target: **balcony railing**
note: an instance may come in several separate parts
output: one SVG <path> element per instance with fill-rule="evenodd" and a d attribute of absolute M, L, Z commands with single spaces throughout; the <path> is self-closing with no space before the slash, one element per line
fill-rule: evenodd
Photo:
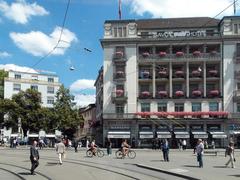
<path fill-rule="evenodd" d="M 139 98 L 142 99 L 148 99 L 153 97 L 151 92 L 147 91 L 143 91 L 139 93 Z"/>
<path fill-rule="evenodd" d="M 168 95 L 168 91 L 164 90 L 159 90 L 161 91 L 157 91 L 156 96 L 156 98 L 161 98 L 162 99 L 170 97 Z"/>
<path fill-rule="evenodd" d="M 194 60 L 213 60 L 221 60 L 221 54 L 219 52 L 213 53 L 212 52 L 206 53 L 201 53 L 198 55 L 194 54 L 194 52 L 188 54 L 182 53 L 184 54 L 180 56 L 177 56 L 177 55 L 173 53 L 174 54 L 162 53 L 161 55 L 159 54 L 154 54 L 148 53 L 150 54 L 139 53 L 139 61 L 147 62 L 152 61 L 159 61 L 163 60 L 163 61 L 167 59 L 170 60 L 175 60 L 179 59 L 179 60 L 183 59 Z M 180 53 L 178 54 L 180 55 Z"/>
<path fill-rule="evenodd" d="M 41 84 L 46 85 L 59 86 L 62 84 L 58 82 L 51 82 L 38 80 L 30 79 L 17 79 L 9 77 L 5 77 L 4 80 L 14 82 L 28 83 L 35 84 Z"/>
<path fill-rule="evenodd" d="M 240 80 L 240 71 L 235 71 L 234 74 L 234 78 L 238 80 Z"/>
<path fill-rule="evenodd" d="M 126 62 L 126 60 L 125 53 L 121 51 L 116 51 L 113 55 L 113 61 L 117 63 L 118 62 L 122 62 L 122 63 Z"/>
<path fill-rule="evenodd" d="M 122 114 L 116 113 L 103 113 L 103 118 L 106 119 L 123 119 L 121 120 L 127 119 L 131 119 L 136 118 L 136 114 L 134 113 L 120 113 Z"/>
<path fill-rule="evenodd" d="M 123 71 L 116 71 L 118 72 L 114 73 L 114 80 L 126 80 L 125 72 Z"/>
<path fill-rule="evenodd" d="M 113 92 L 112 92 L 111 96 L 112 100 L 112 102 L 126 102 L 128 98 L 127 99 L 127 94 L 124 90 L 118 89 L 120 90 L 117 90 Z"/>

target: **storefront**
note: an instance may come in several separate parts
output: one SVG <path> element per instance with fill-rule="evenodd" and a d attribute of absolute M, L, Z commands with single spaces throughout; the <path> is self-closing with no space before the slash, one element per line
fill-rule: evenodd
<path fill-rule="evenodd" d="M 196 146 L 198 139 L 206 140 L 208 139 L 208 135 L 207 132 L 204 131 L 203 126 L 204 125 L 198 124 L 193 124 L 195 125 L 190 125 L 190 133 L 191 131 L 190 138 L 190 142 L 191 148 L 194 148 Z"/>
<path fill-rule="evenodd" d="M 209 135 L 208 139 L 208 143 L 210 147 L 214 147 L 215 146 L 217 148 L 223 147 L 225 146 L 224 141 L 227 137 L 226 133 L 221 130 L 221 125 L 219 124 L 209 124 L 208 123 L 207 128 Z"/>
<path fill-rule="evenodd" d="M 111 139 L 111 141 L 113 145 L 114 148 L 120 148 L 121 146 L 122 140 L 127 139 L 128 143 L 129 143 L 131 135 L 131 132 L 129 131 L 109 131 L 107 137 L 107 138 Z"/>
<path fill-rule="evenodd" d="M 154 138 L 154 134 L 152 129 L 152 125 L 139 125 L 139 147 L 150 147 L 152 146 L 152 142 Z"/>
<path fill-rule="evenodd" d="M 232 141 L 233 139 L 236 148 L 240 148 L 240 124 L 232 124 L 230 125 L 229 126 L 229 141 L 231 137 Z"/>
<path fill-rule="evenodd" d="M 156 127 L 157 138 L 161 140 L 165 139 L 169 139 L 172 138 L 172 135 L 170 131 L 169 132 L 169 127 L 166 125 L 160 125 Z"/>
<path fill-rule="evenodd" d="M 186 125 L 173 125 L 173 130 L 174 134 L 173 139 L 173 143 L 172 141 L 173 148 L 178 148 L 179 144 L 180 143 L 184 140 L 186 140 L 187 144 L 187 148 L 189 145 L 189 140 L 190 136 L 188 131 L 187 130 Z"/>

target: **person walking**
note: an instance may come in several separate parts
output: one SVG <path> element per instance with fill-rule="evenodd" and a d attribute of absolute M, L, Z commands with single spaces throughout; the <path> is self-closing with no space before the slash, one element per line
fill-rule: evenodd
<path fill-rule="evenodd" d="M 35 175 L 34 171 L 39 165 L 39 153 L 37 147 L 37 141 L 33 141 L 33 144 L 30 148 L 30 154 L 31 166 L 31 170 L 30 168 L 31 175 Z"/>
<path fill-rule="evenodd" d="M 166 138 L 163 142 L 162 147 L 163 157 L 164 161 L 170 162 L 169 161 L 169 145 L 167 140 Z"/>
<path fill-rule="evenodd" d="M 61 138 L 60 142 L 56 145 L 56 150 L 59 157 L 59 162 L 61 166 L 62 164 L 62 159 L 64 158 L 65 154 L 65 146 Z"/>
<path fill-rule="evenodd" d="M 185 138 L 182 142 L 182 146 L 183 150 L 187 150 L 186 149 L 187 144 Z"/>
<path fill-rule="evenodd" d="M 225 158 L 228 154 L 229 158 L 229 159 L 225 165 L 226 165 L 227 168 L 230 162 L 231 162 L 232 169 L 233 168 L 235 168 L 234 161 L 235 161 L 234 150 L 234 143 L 232 142 L 231 141 L 226 149 L 225 154 Z"/>
<path fill-rule="evenodd" d="M 76 154 L 78 151 L 78 144 L 79 146 L 78 141 L 79 140 L 75 139 L 73 141 L 73 146 L 75 150 Z"/>
<path fill-rule="evenodd" d="M 199 167 L 202 168 L 203 168 L 203 159 L 202 158 L 204 150 L 204 146 L 202 142 L 202 139 L 198 139 L 197 146 L 196 146 L 197 160 L 199 163 Z"/>
<path fill-rule="evenodd" d="M 110 139 L 109 138 L 106 145 L 107 147 L 107 152 L 108 156 L 111 156 L 112 152 L 112 144 Z"/>

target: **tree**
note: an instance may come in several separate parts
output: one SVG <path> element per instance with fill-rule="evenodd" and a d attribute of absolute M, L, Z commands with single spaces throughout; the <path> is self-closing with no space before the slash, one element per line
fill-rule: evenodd
<path fill-rule="evenodd" d="M 41 121 L 41 93 L 40 93 L 37 91 L 32 89 L 28 89 L 25 91 L 20 91 L 18 94 L 14 95 L 13 94 L 12 100 L 14 104 L 16 104 L 15 114 L 14 112 L 12 115 L 12 117 L 16 117 L 14 118 L 17 123 L 16 118 L 21 118 L 22 128 L 25 136 L 28 130 L 29 130 L 33 132 L 38 132 L 41 128 L 42 121 L 41 123 L 40 119 Z"/>
<path fill-rule="evenodd" d="M 74 100 L 74 96 L 71 95 L 69 89 L 66 89 L 62 84 L 59 89 L 56 95 L 56 97 L 57 99 L 55 104 L 54 105 L 55 112 L 57 116 L 57 118 L 58 128 L 62 131 L 64 135 L 66 135 L 70 138 L 72 138 L 78 127 L 83 120 L 83 119 L 79 114 L 77 109 L 74 109 L 75 103 L 73 102 Z"/>
<path fill-rule="evenodd" d="M 0 70 L 0 98 L 3 99 L 4 97 L 4 78 L 8 76 L 8 72 L 4 71 L 5 70 Z"/>

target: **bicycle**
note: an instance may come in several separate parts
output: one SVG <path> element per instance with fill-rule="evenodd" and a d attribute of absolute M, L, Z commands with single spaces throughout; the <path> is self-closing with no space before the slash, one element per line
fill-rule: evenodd
<path fill-rule="evenodd" d="M 125 155 L 123 154 L 122 149 L 120 149 L 115 152 L 115 156 L 119 159 L 119 158 L 123 158 L 122 159 L 126 157 L 124 156 L 128 156 L 130 159 L 134 159 L 136 156 L 136 152 L 133 150 L 129 149 L 127 154 Z"/>
<path fill-rule="evenodd" d="M 89 157 L 93 157 L 95 155 L 96 156 L 97 155 L 99 157 L 103 157 L 104 155 L 104 151 L 98 148 L 96 150 L 95 154 L 94 154 L 92 149 L 91 148 L 86 151 L 86 156 Z"/>

